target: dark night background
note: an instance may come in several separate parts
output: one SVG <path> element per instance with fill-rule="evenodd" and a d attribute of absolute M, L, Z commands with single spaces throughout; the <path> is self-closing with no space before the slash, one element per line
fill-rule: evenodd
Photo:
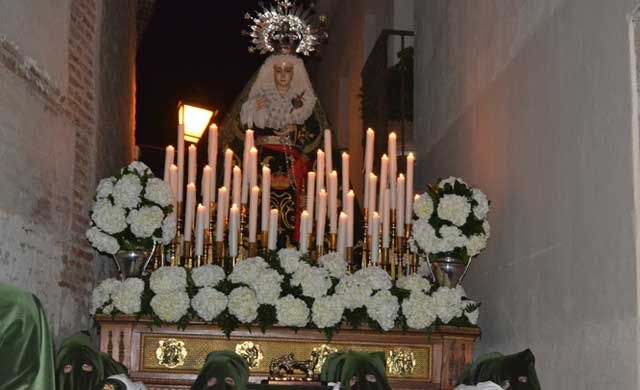
<path fill-rule="evenodd" d="M 222 119 L 227 109 L 262 62 L 263 56 L 248 53 L 249 39 L 240 32 L 248 26 L 243 14 L 258 10 L 258 0 L 217 1 L 213 0 L 158 0 L 155 12 L 140 44 L 137 60 L 136 138 L 141 150 L 141 159 L 150 166 L 156 175 L 161 177 L 164 158 L 164 147 L 170 144 L 175 145 L 177 130 L 177 102 L 183 100 L 206 107 L 221 110 L 218 119 Z M 200 162 L 206 158 L 206 132 L 198 145 Z"/>

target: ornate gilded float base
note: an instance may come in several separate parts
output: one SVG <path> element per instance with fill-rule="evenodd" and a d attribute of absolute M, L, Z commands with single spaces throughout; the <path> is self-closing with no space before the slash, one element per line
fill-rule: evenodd
<path fill-rule="evenodd" d="M 316 372 L 325 356 L 334 351 L 354 350 L 359 351 L 383 351 L 387 357 L 387 370 L 393 389 L 453 389 L 464 366 L 472 360 L 473 343 L 479 334 L 479 329 L 444 327 L 432 334 L 421 332 L 407 332 L 393 331 L 382 334 L 371 330 L 341 330 L 328 344 L 323 333 L 313 330 L 301 330 L 297 332 L 284 328 L 272 329 L 263 335 L 257 328 L 251 333 L 245 330 L 234 332 L 228 340 L 218 327 L 199 323 L 190 324 L 184 332 L 172 327 L 153 327 L 149 321 L 136 322 L 133 318 L 125 316 L 114 318 L 102 316 L 97 318 L 101 328 L 101 349 L 129 367 L 133 379 L 143 381 L 150 390 L 171 389 L 188 389 L 202 366 L 209 352 L 223 349 L 235 351 L 246 357 L 251 366 L 251 381 L 256 382 L 269 377 L 271 361 L 291 353 L 299 360 L 317 361 Z"/>

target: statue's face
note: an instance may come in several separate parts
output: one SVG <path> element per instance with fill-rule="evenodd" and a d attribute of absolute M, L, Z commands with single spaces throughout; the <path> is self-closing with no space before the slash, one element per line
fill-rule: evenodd
<path fill-rule="evenodd" d="M 290 85 L 293 78 L 294 72 L 294 68 L 293 64 L 284 62 L 274 65 L 274 80 L 277 87 L 283 89 L 288 89 Z"/>

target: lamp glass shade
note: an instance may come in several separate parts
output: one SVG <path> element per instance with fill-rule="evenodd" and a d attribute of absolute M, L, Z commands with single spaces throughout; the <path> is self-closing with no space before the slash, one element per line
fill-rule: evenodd
<path fill-rule="evenodd" d="M 179 110 L 179 123 L 184 125 L 184 138 L 186 142 L 197 143 L 206 129 L 213 115 L 213 111 L 198 107 L 186 104 L 181 104 Z"/>

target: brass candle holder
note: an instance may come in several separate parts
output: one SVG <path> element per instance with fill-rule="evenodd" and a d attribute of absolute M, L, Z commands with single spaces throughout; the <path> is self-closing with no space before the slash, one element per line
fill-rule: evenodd
<path fill-rule="evenodd" d="M 363 234 L 362 251 L 361 268 L 366 268 L 369 261 L 369 253 L 370 255 L 369 244 L 370 242 L 368 232 L 368 208 L 363 208 Z"/>
<path fill-rule="evenodd" d="M 405 243 L 406 238 L 403 236 L 396 236 L 395 248 L 394 246 L 396 256 L 395 256 L 397 271 L 397 276 L 406 274 L 404 270 L 406 268 L 405 259 Z"/>
<path fill-rule="evenodd" d="M 247 254 L 248 252 L 248 257 L 251 258 L 257 256 L 258 252 L 258 246 L 257 242 L 249 242 L 248 245 L 248 249 Z"/>
<path fill-rule="evenodd" d="M 193 268 L 192 248 L 191 241 L 185 241 L 184 244 L 184 251 L 183 249 L 184 255 L 184 264 L 185 268 L 189 269 Z"/>
<path fill-rule="evenodd" d="M 176 209 L 176 235 L 173 240 L 169 247 L 168 254 L 168 260 L 171 266 L 180 266 L 180 259 L 182 255 L 182 235 L 183 219 L 182 212 L 183 208 L 182 206 L 182 202 L 178 202 Z"/>
<path fill-rule="evenodd" d="M 320 258 L 320 257 L 324 255 L 324 245 L 317 245 L 316 248 L 316 255 L 315 253 L 316 260 Z"/>
<path fill-rule="evenodd" d="M 214 249 L 215 225 L 216 211 L 217 207 L 215 202 L 211 202 L 209 208 L 209 223 L 208 228 L 206 231 L 205 239 L 204 258 L 203 260 L 205 264 L 213 264 L 215 258 Z"/>
<path fill-rule="evenodd" d="M 198 267 L 205 264 L 203 262 L 204 260 L 204 255 L 196 255 L 194 258 L 193 262 L 193 266 L 196 267 Z"/>
<path fill-rule="evenodd" d="M 218 265 L 223 265 L 224 257 L 224 242 L 222 241 L 216 241 L 214 245 L 214 255 L 215 261 L 220 264 Z"/>
<path fill-rule="evenodd" d="M 329 236 L 329 252 L 336 251 L 337 247 L 337 233 L 330 233 Z"/>
<path fill-rule="evenodd" d="M 390 250 L 387 246 L 385 249 L 384 246 L 380 252 L 380 267 L 385 270 L 388 271 L 388 265 L 390 260 L 389 258 L 390 254 Z"/>
<path fill-rule="evenodd" d="M 245 235 L 245 230 L 247 222 L 247 217 L 248 209 L 246 204 L 242 204 L 241 207 L 239 226 L 238 241 L 238 260 L 243 260 L 248 258 L 247 253 L 247 244 L 248 238 L 246 234 Z"/>
<path fill-rule="evenodd" d="M 268 231 L 262 231 L 260 234 L 260 247 L 262 251 L 266 253 L 268 249 Z"/>
<path fill-rule="evenodd" d="M 164 266 L 164 260 L 165 256 L 164 251 L 164 247 L 161 243 L 157 243 L 153 254 L 153 262 L 151 266 L 152 270 L 155 270 L 163 266 Z"/>
<path fill-rule="evenodd" d="M 354 252 L 354 248 L 352 247 L 346 247 L 345 254 L 345 260 L 346 260 L 349 272 L 351 273 L 355 272 Z"/>

